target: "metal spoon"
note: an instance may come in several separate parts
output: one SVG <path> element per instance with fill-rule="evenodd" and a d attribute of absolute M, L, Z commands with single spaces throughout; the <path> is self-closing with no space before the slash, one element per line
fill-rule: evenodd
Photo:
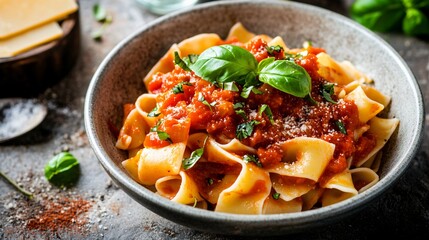
<path fill-rule="evenodd" d="M 36 99 L 12 98 L 6 98 L 4 99 L 0 99 L 0 143 L 7 141 L 22 135 L 28 132 L 33 129 L 41 123 L 47 114 L 47 107 L 42 103 Z"/>

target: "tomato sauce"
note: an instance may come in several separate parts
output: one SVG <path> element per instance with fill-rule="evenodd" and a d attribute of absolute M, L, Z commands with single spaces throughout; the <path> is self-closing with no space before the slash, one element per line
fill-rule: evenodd
<path fill-rule="evenodd" d="M 354 137 L 354 131 L 362 125 L 359 121 L 357 106 L 351 101 L 340 99 L 333 93 L 332 99 L 338 103 L 332 103 L 323 98 L 322 91 L 323 85 L 329 83 L 318 75 L 317 54 L 325 50 L 319 48 L 308 47 L 307 55 L 296 58 L 295 62 L 308 71 L 312 82 L 311 96 L 315 103 L 305 98 L 298 98 L 278 90 L 264 83 L 258 88 L 263 94 L 251 93 L 248 98 L 242 98 L 238 92 L 221 89 L 197 76 L 191 71 L 185 71 L 177 65 L 172 72 L 154 75 L 148 87 L 151 92 L 158 93 L 157 101 L 161 104 L 159 109 L 164 119 L 175 119 L 179 122 L 189 118 L 190 124 L 190 133 L 201 131 L 206 131 L 219 142 L 224 143 L 236 137 L 237 125 L 254 120 L 258 122 L 253 128 L 252 135 L 242 139 L 241 142 L 256 149 L 257 155 L 264 167 L 282 161 L 282 150 L 278 144 L 293 138 L 302 136 L 319 138 L 336 145 L 334 156 L 330 162 L 322 178 L 325 182 L 334 174 L 341 172 L 347 168 L 347 159 L 355 155 L 360 159 L 367 155 L 375 145 L 375 137 L 365 134 L 355 142 Z M 260 61 L 270 56 L 267 50 L 267 43 L 261 39 L 257 39 L 245 45 L 240 45 L 247 49 Z M 145 145 L 162 147 L 169 143 L 158 139 L 156 134 L 148 134 L 145 141 Z M 258 113 L 259 107 L 264 104 L 268 105 L 272 113 L 272 118 L 265 113 Z M 174 129 L 165 124 L 161 124 L 159 129 L 173 135 Z M 246 116 L 239 115 L 234 107 L 235 103 L 242 103 L 240 110 Z M 191 174 L 199 176 L 194 167 L 190 170 Z M 178 85 L 182 84 L 182 91 L 174 91 Z M 280 58 L 277 51 L 275 58 Z M 285 58 L 283 51 L 281 55 Z M 343 126 L 342 130 L 339 124 Z"/>

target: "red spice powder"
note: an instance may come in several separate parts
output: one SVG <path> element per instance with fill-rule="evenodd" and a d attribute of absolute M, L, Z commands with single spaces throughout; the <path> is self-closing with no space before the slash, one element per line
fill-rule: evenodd
<path fill-rule="evenodd" d="M 86 219 L 79 218 L 81 214 L 87 212 L 91 206 L 90 202 L 81 198 L 72 199 L 65 197 L 56 198 L 55 201 L 44 201 L 40 202 L 40 210 L 38 214 L 36 213 L 32 218 L 28 219 L 26 226 L 27 229 L 30 230 L 49 231 L 55 233 L 61 230 L 76 230 L 81 227 L 86 223 Z"/>

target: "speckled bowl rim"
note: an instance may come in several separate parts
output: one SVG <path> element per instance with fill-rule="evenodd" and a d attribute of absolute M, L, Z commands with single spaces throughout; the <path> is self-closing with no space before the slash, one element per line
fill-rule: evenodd
<path fill-rule="evenodd" d="M 351 20 L 337 13 L 314 6 L 296 2 L 264 1 L 252 1 L 243 0 L 239 1 L 221 1 L 205 3 L 192 8 L 163 16 L 147 24 L 120 42 L 106 57 L 100 65 L 92 79 L 87 92 L 84 109 L 85 127 L 92 147 L 99 161 L 106 171 L 119 186 L 133 198 L 152 211 L 170 220 L 169 214 L 175 215 L 174 221 L 183 225 L 203 231 L 223 234 L 244 235 L 278 235 L 297 232 L 311 228 L 324 226 L 351 215 L 358 211 L 365 205 L 383 193 L 395 183 L 405 171 L 418 150 L 423 138 L 422 130 L 424 126 L 424 109 L 423 100 L 420 88 L 413 74 L 403 59 L 390 45 L 377 35 Z M 216 212 L 198 209 L 183 205 L 174 203 L 155 194 L 133 180 L 120 168 L 112 161 L 107 153 L 103 148 L 100 141 L 96 135 L 93 119 L 92 101 L 96 98 L 92 95 L 97 91 L 98 86 L 97 82 L 104 73 L 103 69 L 108 67 L 110 61 L 119 51 L 140 34 L 157 27 L 157 25 L 193 11 L 214 7 L 220 5 L 229 5 L 232 4 L 265 4 L 278 5 L 285 7 L 304 9 L 319 14 L 328 14 L 332 17 L 338 18 L 346 24 L 370 38 L 396 57 L 395 61 L 401 66 L 408 77 L 405 79 L 412 88 L 418 105 L 418 115 L 417 126 L 406 153 L 398 159 L 401 163 L 391 170 L 373 187 L 355 197 L 348 199 L 336 204 L 317 209 L 295 213 L 264 215 L 244 215 Z M 203 228 L 198 224 L 186 223 L 190 219 L 220 226 L 218 232 L 211 227 Z M 221 226 L 235 226 L 236 229 L 223 230 Z M 264 228 L 271 229 L 278 229 L 279 232 L 264 231 Z M 252 229 L 257 230 L 252 233 Z M 246 230 L 251 231 L 246 234 Z"/>

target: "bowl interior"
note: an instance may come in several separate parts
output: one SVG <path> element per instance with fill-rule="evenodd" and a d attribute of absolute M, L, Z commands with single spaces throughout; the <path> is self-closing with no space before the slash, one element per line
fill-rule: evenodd
<path fill-rule="evenodd" d="M 104 60 L 95 74 L 88 89 L 85 107 L 85 124 L 91 144 L 102 165 L 110 176 L 132 197 L 146 207 L 160 215 L 184 225 L 205 231 L 216 232 L 219 228 L 224 233 L 262 235 L 284 234 L 327 224 L 349 215 L 360 209 L 391 186 L 404 171 L 414 156 L 421 141 L 421 131 L 423 127 L 423 106 L 421 93 L 414 77 L 402 58 L 387 44 L 379 37 L 341 15 L 316 7 L 294 2 L 274 1 L 221 1 L 199 5 L 193 9 L 162 17 L 143 27 L 116 46 Z M 385 117 L 400 119 L 400 125 L 384 149 L 383 164 L 380 170 L 380 181 L 372 188 L 348 200 L 326 207 L 299 213 L 250 216 L 210 212 L 173 203 L 154 194 L 131 179 L 119 163 L 126 158 L 126 153 L 114 148 L 116 140 L 109 129 L 112 124 L 119 128 L 122 117 L 122 104 L 134 102 L 139 95 L 146 91 L 142 79 L 151 68 L 172 44 L 200 33 L 217 33 L 224 39 L 235 22 L 240 22 L 252 32 L 282 37 L 290 48 L 301 47 L 304 41 L 311 40 L 315 46 L 323 47 L 336 61 L 349 60 L 359 69 L 374 79 L 375 87 L 393 98 L 390 107 L 383 113 Z"/>

